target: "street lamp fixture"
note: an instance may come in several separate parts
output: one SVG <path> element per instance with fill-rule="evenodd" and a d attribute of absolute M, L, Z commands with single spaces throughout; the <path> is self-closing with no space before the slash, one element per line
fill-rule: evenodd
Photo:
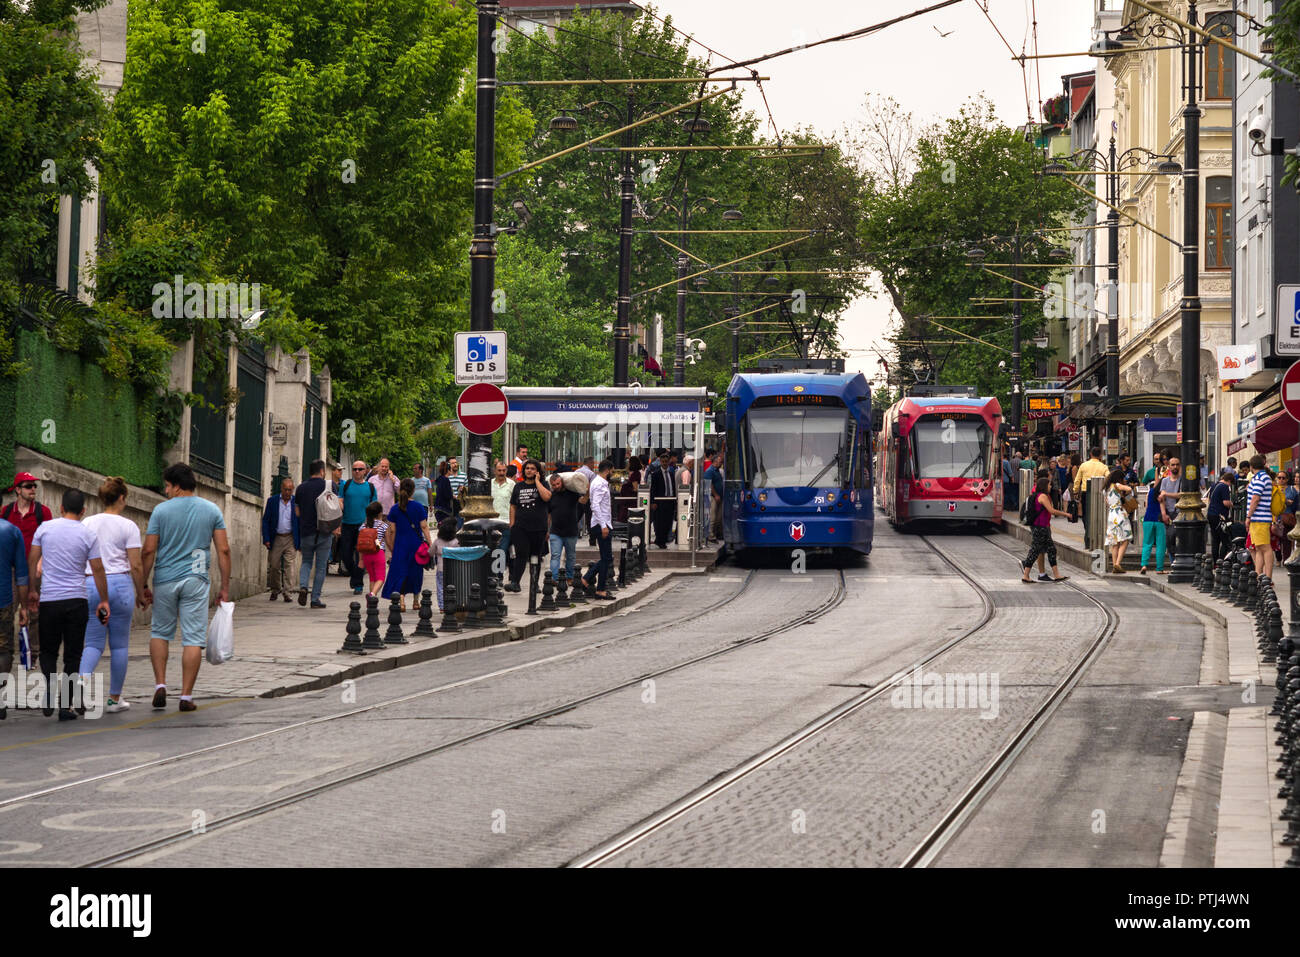
<path fill-rule="evenodd" d="M 568 111 L 561 111 L 560 114 L 552 118 L 549 124 L 549 128 L 552 132 L 565 133 L 575 132 L 578 128 L 579 124 L 576 118 L 568 114 Z"/>
<path fill-rule="evenodd" d="M 1172 158 L 1168 158 L 1156 165 L 1155 173 L 1162 175 L 1179 175 L 1183 173 L 1183 168 L 1181 164 Z"/>
<path fill-rule="evenodd" d="M 1054 160 L 1044 167 L 1044 173 L 1048 175 L 1061 175 L 1071 170 L 1070 167 L 1058 160 Z"/>
<path fill-rule="evenodd" d="M 704 135 L 708 134 L 711 130 L 711 125 L 709 121 L 702 117 L 691 117 L 682 122 L 683 129 L 688 133 Z"/>
<path fill-rule="evenodd" d="M 971 263 L 982 263 L 986 257 L 986 253 L 984 249 L 977 247 L 971 247 L 965 252 L 965 256 Z"/>
<path fill-rule="evenodd" d="M 1062 247 L 1057 246 L 1052 248 L 1048 254 L 1048 258 L 1060 262 L 1068 261 L 1071 257 L 1069 251 Z"/>
<path fill-rule="evenodd" d="M 1096 56 L 1112 56 L 1124 52 L 1127 48 L 1124 44 L 1119 42 L 1109 35 L 1104 35 L 1102 38 L 1092 43 L 1089 49 L 1089 55 Z"/>
<path fill-rule="evenodd" d="M 736 222 L 743 220 L 743 214 L 737 207 L 728 207 L 722 212 L 721 217 L 724 221 Z"/>

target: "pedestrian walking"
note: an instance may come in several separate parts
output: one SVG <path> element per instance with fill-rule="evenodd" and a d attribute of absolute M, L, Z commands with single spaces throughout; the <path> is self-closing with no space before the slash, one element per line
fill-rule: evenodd
<path fill-rule="evenodd" d="M 424 467 L 422 462 L 415 462 L 412 479 L 415 489 L 412 499 L 422 505 L 427 509 L 431 506 L 430 497 L 433 490 L 433 481 L 424 474 Z"/>
<path fill-rule="evenodd" d="M 1228 536 L 1228 526 L 1231 522 L 1232 502 L 1237 473 L 1234 467 L 1226 467 L 1221 470 L 1219 479 L 1211 489 L 1209 494 L 1206 514 L 1212 542 L 1211 555 L 1213 560 L 1218 561 L 1226 556 L 1231 546 Z"/>
<path fill-rule="evenodd" d="M 286 603 L 292 601 L 291 590 L 295 575 L 294 560 L 300 545 L 300 524 L 294 505 L 294 483 L 291 477 L 285 476 L 281 482 L 280 493 L 268 498 L 262 519 L 262 541 L 268 552 L 267 584 L 270 591 L 269 600 L 274 601 L 281 594 Z"/>
<path fill-rule="evenodd" d="M 408 478 L 399 483 L 397 501 L 387 514 L 387 542 L 390 558 L 387 577 L 381 595 L 388 600 L 394 595 L 400 595 L 400 609 L 406 610 L 406 595 L 412 595 L 417 604 L 422 590 L 424 570 L 431 559 L 433 545 L 428 524 L 428 510 L 411 499 L 415 486 Z"/>
<path fill-rule="evenodd" d="M 435 523 L 454 517 L 454 491 L 450 481 L 450 466 L 448 461 L 444 461 L 438 464 L 438 477 L 434 485 L 434 493 L 433 512 Z"/>
<path fill-rule="evenodd" d="M 182 690 L 179 711 L 194 712 L 193 692 L 206 643 L 210 589 L 211 546 L 215 546 L 221 579 L 217 602 L 229 602 L 231 555 L 225 521 L 218 506 L 195 495 L 197 481 L 190 466 L 177 462 L 163 471 L 163 487 L 168 500 L 153 509 L 147 526 L 142 555 L 145 600 L 153 604 L 150 653 L 156 684 L 151 707 L 162 710 L 166 704 L 166 672 L 170 643 L 179 629 L 182 640 Z M 319 460 L 314 473 L 323 488 L 324 462 Z M 152 574 L 153 588 L 147 587 Z"/>
<path fill-rule="evenodd" d="M 361 594 L 366 573 L 366 566 L 359 553 L 358 538 L 360 530 L 366 522 L 369 504 L 378 502 L 376 487 L 367 480 L 367 464 L 362 460 L 355 460 L 351 466 L 351 477 L 341 483 L 338 493 L 343 505 L 343 512 L 337 544 L 340 560 L 349 575 L 349 584 L 354 594 Z"/>
<path fill-rule="evenodd" d="M 1160 495 L 1159 484 L 1154 482 L 1147 487 L 1145 508 L 1143 520 L 1143 540 L 1139 573 L 1145 575 L 1148 571 L 1151 554 L 1155 555 L 1157 574 L 1167 574 L 1164 570 L 1166 551 L 1166 535 L 1168 519 L 1163 500 Z"/>
<path fill-rule="evenodd" d="M 107 584 L 98 536 L 81 522 L 85 509 L 85 496 L 79 489 L 67 489 L 62 497 L 60 518 L 43 523 L 36 529 L 29 558 L 31 567 L 38 570 L 29 593 L 29 604 L 39 604 L 41 621 L 40 666 L 45 679 L 45 716 L 51 716 L 57 701 L 60 721 L 75 719 L 74 703 L 73 682 L 79 674 L 90 608 L 86 583 L 88 570 L 97 592 L 96 616 L 106 624 L 111 616 Z M 63 651 L 63 671 L 57 671 L 60 647 Z"/>
<path fill-rule="evenodd" d="M 324 460 L 314 460 L 309 467 L 310 478 L 300 484 L 294 494 L 300 530 L 299 549 L 301 556 L 298 601 L 300 606 L 307 606 L 309 586 L 312 610 L 326 608 L 321 596 L 335 531 L 322 526 L 318 521 L 317 504 L 319 498 L 326 491 Z M 341 538 L 341 524 L 337 532 Z"/>
<path fill-rule="evenodd" d="M 1277 562 L 1283 561 L 1283 551 L 1286 544 L 1285 531 L 1282 522 L 1282 517 L 1285 513 L 1287 480 L 1286 474 L 1279 470 L 1273 477 L 1274 484 L 1271 494 L 1270 510 L 1272 517 L 1270 532 L 1270 545 Z"/>
<path fill-rule="evenodd" d="M 720 462 L 715 456 L 706 470 L 703 477 L 708 487 L 711 507 L 709 528 L 711 541 L 716 542 L 721 540 L 723 535 L 722 522 L 723 511 L 724 481 L 719 466 Z"/>
<path fill-rule="evenodd" d="M 30 558 L 30 552 L 36 529 L 44 522 L 52 521 L 53 516 L 49 508 L 37 502 L 38 480 L 30 472 L 18 472 L 10 488 L 16 495 L 16 500 L 0 510 L 0 519 L 6 520 L 19 529 L 24 543 L 24 553 L 28 560 L 29 572 L 35 575 L 36 569 Z M 39 611 L 37 605 L 31 604 L 27 609 L 28 642 L 31 659 L 34 663 L 39 658 Z"/>
<path fill-rule="evenodd" d="M 7 521 L 0 521 L 0 721 L 6 717 L 7 684 L 13 663 L 16 630 L 28 626 L 29 571 L 22 534 L 17 526 Z"/>
<path fill-rule="evenodd" d="M 1256 454 L 1249 461 L 1251 473 L 1247 491 L 1247 513 L 1249 517 L 1249 544 L 1255 570 L 1258 575 L 1272 576 L 1274 555 L 1270 546 L 1272 514 L 1272 478 L 1266 467 L 1266 459 L 1262 454 Z"/>
<path fill-rule="evenodd" d="M 1079 467 L 1073 479 L 1072 492 L 1073 498 L 1080 503 L 1080 513 L 1084 519 L 1085 549 L 1092 549 L 1090 525 L 1087 519 L 1088 513 L 1088 482 L 1095 477 L 1105 478 L 1110 471 L 1102 461 L 1102 454 L 1100 446 L 1095 446 L 1090 449 L 1090 458 Z"/>
<path fill-rule="evenodd" d="M 1237 477 L 1234 487 L 1234 521 L 1249 525 L 1248 499 L 1248 490 L 1250 477 L 1249 460 L 1243 460 L 1237 464 Z"/>
<path fill-rule="evenodd" d="M 1048 481 L 1045 477 L 1037 479 L 1029 508 L 1029 517 L 1031 532 L 1031 544 L 1028 554 L 1021 564 L 1023 583 L 1034 584 L 1030 578 L 1030 571 L 1039 555 L 1046 555 L 1047 561 L 1051 568 L 1053 581 L 1065 581 L 1069 576 L 1060 575 L 1057 560 L 1056 548 L 1051 535 L 1050 522 L 1053 516 L 1068 517 L 1066 513 L 1052 507 L 1048 489 Z"/>
<path fill-rule="evenodd" d="M 514 547 L 515 560 L 511 570 L 511 582 L 505 586 L 506 590 L 519 592 L 524 570 L 533 556 L 544 557 L 547 552 L 548 505 L 552 492 L 541 476 L 540 462 L 530 459 L 524 463 L 522 480 L 515 485 L 511 495 L 511 541 Z"/>
<path fill-rule="evenodd" d="M 1166 473 L 1160 481 L 1160 494 L 1170 526 L 1170 533 L 1167 538 L 1167 553 L 1171 563 L 1174 558 L 1174 548 L 1175 544 L 1172 527 L 1172 522 L 1177 516 L 1177 503 L 1180 496 L 1180 470 L 1181 464 L 1179 458 L 1172 454 L 1167 454 L 1165 458 L 1166 466 Z"/>
<path fill-rule="evenodd" d="M 437 598 L 438 608 L 441 613 L 444 609 L 443 593 L 444 589 L 444 572 L 445 568 L 443 554 L 446 548 L 458 546 L 457 531 L 457 524 L 455 520 L 448 518 L 438 524 L 433 546 L 436 574 L 435 580 L 436 584 L 435 591 Z M 469 596 L 461 596 L 463 600 Z"/>
<path fill-rule="evenodd" d="M 377 500 L 367 504 L 364 515 L 365 520 L 358 532 L 357 549 L 367 577 L 369 581 L 368 595 L 378 595 L 385 582 L 387 565 L 387 535 L 388 523 L 382 519 L 382 505 Z"/>
<path fill-rule="evenodd" d="M 562 550 L 564 554 L 567 581 L 574 581 L 576 565 L 576 552 L 581 506 L 589 501 L 589 495 L 581 495 L 566 488 L 561 474 L 555 473 L 550 478 L 551 495 L 548 502 L 549 528 L 550 571 L 553 580 L 558 580 Z"/>
<path fill-rule="evenodd" d="M 104 510 L 84 520 L 83 525 L 96 535 L 100 545 L 101 561 L 108 589 L 106 597 L 99 592 L 90 564 L 85 568 L 85 588 L 88 608 L 97 606 L 103 596 L 108 598 L 110 615 L 107 622 L 101 622 L 97 616 L 88 617 L 79 669 L 84 683 L 90 680 L 107 646 L 110 657 L 110 683 L 104 709 L 111 714 L 127 710 L 131 706 L 122 696 L 129 655 L 129 636 L 135 608 L 145 606 L 141 534 L 138 525 L 123 515 L 127 502 L 128 488 L 122 477 L 107 477 L 98 492 Z"/>
<path fill-rule="evenodd" d="M 391 472 L 389 460 L 382 457 L 377 464 L 375 472 L 368 480 L 374 487 L 376 492 L 376 498 L 381 504 L 385 515 L 389 514 L 398 497 L 399 487 L 399 481 L 396 475 Z"/>
<path fill-rule="evenodd" d="M 598 464 L 595 477 L 589 489 L 589 498 L 591 506 L 591 526 L 597 529 L 599 554 L 599 559 L 583 580 L 588 591 L 592 591 L 597 599 L 612 600 L 613 596 L 608 594 L 607 587 L 612 568 L 612 501 L 609 480 L 613 465 L 608 458 Z"/>
<path fill-rule="evenodd" d="M 511 535 L 510 520 L 511 496 L 516 483 L 507 474 L 508 465 L 498 460 L 494 467 L 494 477 L 490 485 L 490 490 L 493 506 L 497 513 L 497 520 L 507 523 L 497 546 L 501 553 L 502 568 L 509 562 Z"/>
<path fill-rule="evenodd" d="M 453 498 L 459 500 L 467 484 L 467 476 L 461 473 L 459 462 L 457 457 L 453 456 L 446 461 L 449 467 L 448 478 L 452 488 Z M 459 513 L 459 507 L 454 510 Z"/>
<path fill-rule="evenodd" d="M 671 536 L 676 507 L 676 486 L 670 464 L 670 454 L 665 448 L 659 451 L 659 468 L 651 470 L 649 478 L 650 510 L 652 517 L 656 548 L 666 549 Z"/>
<path fill-rule="evenodd" d="M 1123 483 L 1124 469 L 1116 466 L 1108 475 L 1104 486 L 1107 508 L 1105 546 L 1111 550 L 1112 574 L 1125 574 L 1122 564 L 1124 555 L 1132 536 L 1132 530 L 1127 511 L 1124 504 L 1125 500 L 1133 491 L 1132 487 Z"/>

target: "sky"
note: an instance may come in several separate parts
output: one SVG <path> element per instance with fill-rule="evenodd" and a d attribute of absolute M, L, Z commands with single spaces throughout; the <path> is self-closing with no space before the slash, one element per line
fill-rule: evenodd
<path fill-rule="evenodd" d="M 965 0 L 950 7 L 892 26 L 872 35 L 795 52 L 755 66 L 771 80 L 763 83 L 775 122 L 784 129 L 807 124 L 828 137 L 859 118 L 868 93 L 891 96 L 922 125 L 955 114 L 966 99 L 982 93 L 992 101 L 1001 120 L 1014 127 L 1027 123 L 1026 84 L 1035 122 L 1041 118 L 1038 104 L 1062 92 L 1061 75 L 1094 69 L 1096 61 L 1086 55 L 1026 62 L 1024 73 L 998 32 L 1016 52 L 1034 53 L 1033 23 L 1036 11 L 1038 53 L 1082 53 L 1091 43 L 1094 0 Z M 713 63 L 741 60 L 844 33 L 932 5 L 932 0 L 731 0 L 655 0 L 655 11 L 723 56 Z M 886 298 L 867 297 L 854 302 L 841 318 L 841 342 L 849 356 L 846 367 L 874 379 L 881 371 L 873 346 L 888 354 L 883 338 L 889 331 L 892 310 Z M 767 112 L 754 84 L 744 84 L 746 105 L 765 120 Z"/>

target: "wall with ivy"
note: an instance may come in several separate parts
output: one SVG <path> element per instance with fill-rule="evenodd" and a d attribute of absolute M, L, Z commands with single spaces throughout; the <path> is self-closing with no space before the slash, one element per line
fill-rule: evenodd
<path fill-rule="evenodd" d="M 17 379 L 0 377 L 0 488 L 7 488 L 14 473 L 14 414 Z"/>
<path fill-rule="evenodd" d="M 110 378 L 94 361 L 57 348 L 37 332 L 19 329 L 17 357 L 31 370 L 11 382 L 13 416 L 5 416 L 5 383 L 0 382 L 0 430 L 8 426 L 12 431 L 9 442 L 0 431 L 0 454 L 10 455 L 8 474 L 11 478 L 13 444 L 26 446 L 58 460 L 104 474 L 122 475 L 129 484 L 156 488 L 160 483 L 161 462 L 157 418 L 159 400 L 128 382 Z"/>

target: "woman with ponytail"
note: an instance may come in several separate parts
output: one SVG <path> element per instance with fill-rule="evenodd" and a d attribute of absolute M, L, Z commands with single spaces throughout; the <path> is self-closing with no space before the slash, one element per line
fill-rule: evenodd
<path fill-rule="evenodd" d="M 423 583 L 423 574 L 432 550 L 431 534 L 428 525 L 428 509 L 413 498 L 415 487 L 411 478 L 401 480 L 397 501 L 388 512 L 385 539 L 390 559 L 387 577 L 381 593 L 383 598 L 389 599 L 394 595 L 401 595 L 401 610 L 406 611 L 405 595 L 410 594 L 416 596 L 413 606 L 417 606 Z"/>

